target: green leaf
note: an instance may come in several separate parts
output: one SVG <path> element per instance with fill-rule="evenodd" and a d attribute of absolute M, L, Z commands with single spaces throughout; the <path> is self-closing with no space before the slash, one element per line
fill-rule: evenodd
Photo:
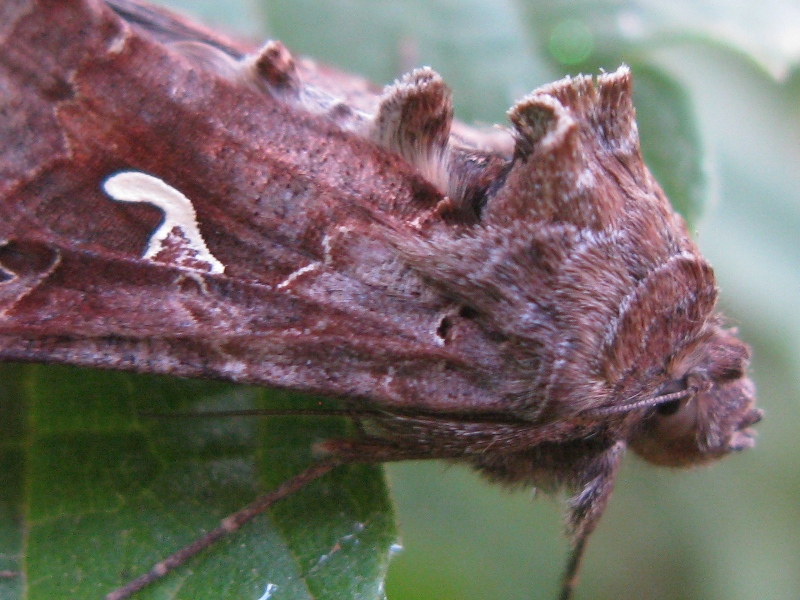
<path fill-rule="evenodd" d="M 22 567 L 23 524 L 20 519 L 23 512 L 24 461 L 25 433 L 25 407 L 19 374 L 23 368 L 16 365 L 0 365 L 0 571 L 11 573 L 19 572 Z M 14 600 L 21 597 L 23 590 L 23 580 L 18 577 L 0 578 L 0 600 Z"/>
<path fill-rule="evenodd" d="M 239 408 L 319 406 L 321 400 L 223 384 L 54 367 L 4 366 L 4 417 L 3 494 L 0 498 L 0 531 L 6 568 L 21 571 L 20 578 L 0 580 L 0 597 L 42 599 L 101 597 L 214 526 L 223 518 L 314 461 L 309 451 L 314 442 L 347 433 L 347 421 L 331 418 L 160 418 L 140 416 L 146 412 L 203 411 Z M 271 584 L 271 598 L 300 599 L 381 598 L 390 549 L 395 542 L 395 526 L 381 470 L 375 466 L 344 467 L 309 485 L 140 594 L 138 598 L 209 599 L 259 598 Z M 18 559 L 23 536 L 24 555 Z"/>

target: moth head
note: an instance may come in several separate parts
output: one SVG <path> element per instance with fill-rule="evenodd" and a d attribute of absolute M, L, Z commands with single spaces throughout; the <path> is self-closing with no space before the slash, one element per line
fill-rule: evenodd
<path fill-rule="evenodd" d="M 755 434 L 750 427 L 762 419 L 762 411 L 755 407 L 755 392 L 753 384 L 746 374 L 750 351 L 734 334 L 715 325 L 671 362 L 668 371 L 671 376 L 658 392 L 648 415 L 642 422 L 630 442 L 631 449 L 653 464 L 668 466 L 686 466 L 710 462 L 731 452 L 753 447 Z"/>

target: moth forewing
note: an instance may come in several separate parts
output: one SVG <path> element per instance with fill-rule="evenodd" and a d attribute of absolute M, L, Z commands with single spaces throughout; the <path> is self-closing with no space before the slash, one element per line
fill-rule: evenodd
<path fill-rule="evenodd" d="M 491 135 L 453 122 L 450 92 L 436 72 L 420 68 L 379 92 L 355 78 L 320 69 L 273 41 L 249 55 L 241 46 L 140 3 L 75 1 L 62 5 L 61 33 L 42 42 L 37 32 L 52 27 L 53 8 L 41 1 L 37 10 L 12 9 L 1 47 L 6 79 L 27 101 L 12 106 L 6 129 L 22 152 L 1 154 L 3 220 L 0 224 L 0 357 L 230 380 L 343 398 L 358 426 L 356 435 L 319 444 L 327 460 L 285 486 L 306 482 L 338 464 L 436 457 L 467 462 L 497 482 L 571 493 L 569 524 L 576 546 L 563 593 L 568 597 L 583 547 L 609 499 L 620 460 L 628 445 L 656 464 L 695 464 L 753 445 L 749 427 L 760 418 L 746 370 L 749 351 L 721 322 L 713 273 L 642 161 L 631 100 L 631 71 L 564 79 L 535 90 L 510 109 L 508 131 Z"/>

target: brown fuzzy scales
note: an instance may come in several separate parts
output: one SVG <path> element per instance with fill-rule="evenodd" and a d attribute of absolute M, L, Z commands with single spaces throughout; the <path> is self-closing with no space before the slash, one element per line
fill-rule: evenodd
<path fill-rule="evenodd" d="M 363 414 L 365 436 L 324 444 L 342 462 L 437 458 L 467 461 L 498 482 L 574 492 L 570 521 L 579 549 L 603 512 L 623 450 L 629 446 L 657 465 L 699 464 L 753 444 L 750 426 L 760 418 L 746 371 L 749 349 L 720 324 L 713 273 L 641 160 L 628 71 L 562 80 L 534 91 L 510 109 L 511 134 L 484 133 L 453 122 L 449 89 L 431 69 L 419 69 L 378 93 L 366 82 L 296 58 L 275 41 L 256 54 L 170 15 L 132 2 L 27 0 L 5 9 L 0 31 L 0 87 L 13 92 L 0 121 L 0 359 L 66 363 L 254 383 L 346 398 Z M 154 197 L 131 204 L 141 192 Z M 161 221 L 175 226 L 159 234 Z"/>

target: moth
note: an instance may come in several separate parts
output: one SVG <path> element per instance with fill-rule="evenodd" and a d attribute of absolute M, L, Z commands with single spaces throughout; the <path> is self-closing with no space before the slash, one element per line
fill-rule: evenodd
<path fill-rule="evenodd" d="M 424 459 L 463 461 L 497 483 L 568 492 L 572 553 L 561 597 L 570 597 L 584 545 L 605 509 L 623 453 L 629 448 L 653 464 L 679 467 L 705 463 L 754 445 L 752 426 L 762 418 L 747 371 L 749 350 L 716 310 L 717 290 L 712 270 L 641 159 L 628 68 L 593 77 L 568 78 L 537 89 L 509 109 L 509 128 L 486 132 L 454 122 L 450 90 L 431 68 L 416 69 L 383 90 L 295 56 L 275 40 L 255 52 L 161 10 L 125 0 L 31 1 L 7 7 L 0 37 L 0 83 L 9 91 L 0 120 L 0 359 L 70 364 L 264 385 L 341 398 L 359 427 L 357 436 L 324 442 L 320 462 L 228 520 L 203 540 L 109 597 L 124 598 L 272 503 L 343 463 Z"/>

